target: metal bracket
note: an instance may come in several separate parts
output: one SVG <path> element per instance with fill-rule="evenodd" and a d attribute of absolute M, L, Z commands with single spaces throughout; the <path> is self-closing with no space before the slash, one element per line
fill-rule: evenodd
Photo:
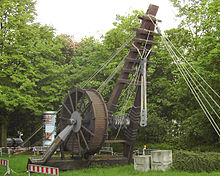
<path fill-rule="evenodd" d="M 146 110 L 142 110 L 141 113 L 141 118 L 140 125 L 141 127 L 145 127 L 147 124 L 147 117 L 146 119 L 147 115 L 147 111 Z"/>

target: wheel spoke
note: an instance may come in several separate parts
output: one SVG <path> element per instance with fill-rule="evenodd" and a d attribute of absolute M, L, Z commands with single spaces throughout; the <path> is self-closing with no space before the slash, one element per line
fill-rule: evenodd
<path fill-rule="evenodd" d="M 92 132 L 87 128 L 83 125 L 82 124 L 82 128 L 86 131 L 93 136 L 96 135 Z"/>
<path fill-rule="evenodd" d="M 77 112 L 78 97 L 78 91 L 76 87 L 75 98 L 75 108 Z"/>
<path fill-rule="evenodd" d="M 74 144 L 76 136 L 73 134 L 72 138 L 73 138 L 72 151 L 72 155 L 74 155 L 74 151 L 75 143 Z"/>
<path fill-rule="evenodd" d="M 76 133 L 78 146 L 80 155 L 81 155 L 81 149 L 80 140 L 79 133 Z"/>
<path fill-rule="evenodd" d="M 72 112 L 74 112 L 74 108 L 73 104 L 70 93 L 68 90 L 68 95 L 71 105 L 72 108 Z"/>
<path fill-rule="evenodd" d="M 89 150 L 89 148 L 88 143 L 87 143 L 83 134 L 81 130 L 80 129 L 80 133 L 82 137 L 87 149 Z"/>
<path fill-rule="evenodd" d="M 70 115 L 72 114 L 68 107 L 63 103 L 62 104 L 66 109 Z"/>
<path fill-rule="evenodd" d="M 63 161 L 65 159 L 64 150 L 64 144 L 61 144 L 60 148 L 61 158 Z"/>
<path fill-rule="evenodd" d="M 71 120 L 70 119 L 63 117 L 58 117 L 61 119 L 67 121 Z"/>

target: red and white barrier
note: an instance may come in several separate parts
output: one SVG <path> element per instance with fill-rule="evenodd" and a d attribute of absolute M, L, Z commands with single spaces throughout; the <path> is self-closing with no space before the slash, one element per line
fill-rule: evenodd
<path fill-rule="evenodd" d="M 0 159 L 0 165 L 4 166 L 8 166 L 9 165 L 9 161 L 8 160 Z"/>
<path fill-rule="evenodd" d="M 10 174 L 9 161 L 8 160 L 0 159 L 0 165 L 5 166 L 6 166 L 6 173 L 3 175 Z"/>
<path fill-rule="evenodd" d="M 59 168 L 56 168 L 47 166 L 43 166 L 31 164 L 29 164 L 28 167 L 28 172 L 29 176 L 30 176 L 31 171 L 32 172 L 36 173 L 40 173 L 50 175 L 54 175 L 59 176 Z"/>

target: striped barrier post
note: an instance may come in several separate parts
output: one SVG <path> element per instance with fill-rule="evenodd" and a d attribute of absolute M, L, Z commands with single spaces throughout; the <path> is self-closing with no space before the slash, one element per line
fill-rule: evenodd
<path fill-rule="evenodd" d="M 10 148 L 6 148 L 8 149 L 8 158 L 12 157 L 11 156 L 11 149 Z"/>
<path fill-rule="evenodd" d="M 10 147 L 0 147 L 0 156 L 1 154 L 1 157 L 3 152 L 8 154 L 8 157 L 10 157 Z"/>
<path fill-rule="evenodd" d="M 54 175 L 59 176 L 59 168 L 51 167 L 47 166 L 43 166 L 31 164 L 28 164 L 28 176 L 30 176 L 30 174 L 31 172 L 36 173 L 38 173 L 50 175 Z"/>
<path fill-rule="evenodd" d="M 6 166 L 6 174 L 5 172 L 4 176 L 7 174 L 10 174 L 9 161 L 8 160 L 0 159 L 0 165 L 5 166 Z"/>

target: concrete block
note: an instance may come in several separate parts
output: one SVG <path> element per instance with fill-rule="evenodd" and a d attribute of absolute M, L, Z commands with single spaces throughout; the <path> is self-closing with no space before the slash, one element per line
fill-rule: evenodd
<path fill-rule="evenodd" d="M 151 163 L 151 169 L 157 171 L 165 171 L 169 169 L 170 169 L 172 163 Z"/>
<path fill-rule="evenodd" d="M 169 169 L 172 164 L 172 151 L 170 150 L 155 150 L 157 151 L 152 151 L 151 154 L 151 166 L 152 170 L 167 171 L 165 170 Z"/>
<path fill-rule="evenodd" d="M 134 169 L 140 171 L 144 172 L 148 172 L 150 169 L 150 160 L 151 156 L 149 155 L 142 155 L 140 156 L 135 156 L 134 159 Z"/>
<path fill-rule="evenodd" d="M 172 163 L 172 150 L 155 150 L 157 151 L 153 151 L 151 152 L 152 160 L 151 158 L 151 163 Z"/>

